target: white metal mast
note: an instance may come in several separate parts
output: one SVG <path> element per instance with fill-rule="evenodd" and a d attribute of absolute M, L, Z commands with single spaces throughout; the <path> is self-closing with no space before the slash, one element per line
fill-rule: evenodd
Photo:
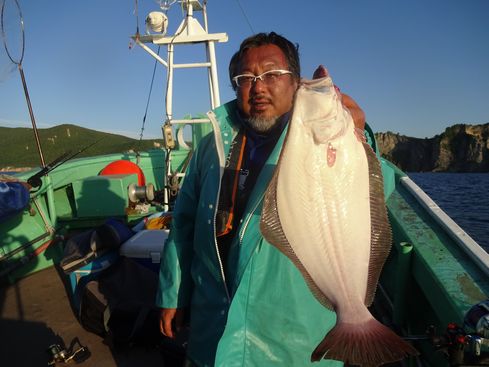
<path fill-rule="evenodd" d="M 177 120 L 173 118 L 173 78 L 175 69 L 194 68 L 208 68 L 208 80 L 210 100 L 210 107 L 213 109 L 220 105 L 217 65 L 215 53 L 215 42 L 227 42 L 228 38 L 227 33 L 208 33 L 206 6 L 206 0 L 203 5 L 197 0 L 179 0 L 186 11 L 186 16 L 181 23 L 173 36 L 166 36 L 162 34 L 138 35 L 132 36 L 133 40 L 159 62 L 167 68 L 166 120 L 162 128 L 165 141 L 165 145 L 167 149 L 171 149 L 175 148 L 175 142 L 173 138 L 172 126 L 178 125 L 182 126 L 187 124 L 204 123 L 211 122 L 207 119 L 185 119 Z M 177 45 L 195 45 L 198 44 L 204 44 L 206 49 L 206 62 L 184 63 L 175 63 L 174 60 L 175 49 Z M 163 45 L 167 45 L 167 61 L 162 58 L 146 44 Z M 194 16 L 194 11 L 203 11 L 204 28 Z M 183 147 L 187 146 L 183 139 L 183 134 L 177 134 L 179 145 Z M 167 170 L 167 183 L 171 174 L 171 164 L 168 159 Z"/>

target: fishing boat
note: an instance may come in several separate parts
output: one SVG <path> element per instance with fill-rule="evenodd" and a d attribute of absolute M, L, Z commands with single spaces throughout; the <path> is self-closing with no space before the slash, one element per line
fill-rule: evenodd
<path fill-rule="evenodd" d="M 16 178 L 31 183 L 30 202 L 26 209 L 0 224 L 0 276 L 3 284 L 0 290 L 0 355 L 4 365 L 29 366 L 63 364 L 73 360 L 86 366 L 172 365 L 162 352 L 163 347 L 120 350 L 104 342 L 104 337 L 88 331 L 80 324 L 79 304 L 75 298 L 81 275 L 73 282 L 73 275 L 60 268 L 70 239 L 104 225 L 110 219 L 115 219 L 129 228 L 141 228 L 148 219 L 171 213 L 173 204 L 193 150 L 212 128 L 208 118 L 175 119 L 172 110 L 173 75 L 176 69 L 204 68 L 208 72 L 210 109 L 220 106 L 215 45 L 227 41 L 226 33 L 208 33 L 206 2 L 181 0 L 186 15 L 174 35 L 165 36 L 167 20 L 165 12 L 152 13 L 147 19 L 148 34 L 134 34 L 133 41 L 167 69 L 166 120 L 163 127 L 164 148 L 142 152 L 113 154 L 83 158 L 62 157 L 45 164 L 40 146 L 41 168 L 19 174 Z M 413 344 L 421 354 L 402 363 L 421 366 L 489 365 L 489 255 L 447 215 L 403 172 L 387 160 L 381 159 L 386 202 L 393 233 L 393 247 L 382 274 L 372 310 L 377 318 Z M 173 57 L 183 45 L 205 48 L 206 61 L 183 64 L 176 64 Z M 167 57 L 163 58 L 153 50 L 155 46 L 167 47 Z M 99 265 L 111 264 L 108 258 L 102 256 L 94 261 Z M 132 237 L 151 236 L 148 230 L 141 230 Z M 162 247 L 166 231 L 160 228 L 161 238 Z M 89 267 L 88 274 L 93 275 L 96 271 Z"/>

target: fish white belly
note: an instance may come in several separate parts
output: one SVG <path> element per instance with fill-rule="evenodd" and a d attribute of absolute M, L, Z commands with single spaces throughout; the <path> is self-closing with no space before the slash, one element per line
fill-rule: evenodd
<path fill-rule="evenodd" d="M 292 117 L 276 170 L 265 194 L 260 227 L 265 238 L 291 259 L 303 275 L 312 292 L 324 306 L 336 310 L 337 322 L 311 354 L 311 360 L 336 359 L 355 365 L 377 366 L 381 364 L 397 361 L 409 355 L 416 355 L 417 351 L 392 331 L 374 319 L 367 307 L 373 300 L 381 270 L 391 247 L 392 236 L 384 200 L 382 173 L 378 159 L 370 147 L 357 135 L 351 116 L 343 107 L 330 78 L 326 77 L 315 81 L 304 81 L 297 93 Z"/>
<path fill-rule="evenodd" d="M 370 249 L 370 219 L 368 165 L 363 146 L 354 133 L 354 126 L 352 121 L 347 126 L 348 131 L 339 140 L 332 143 L 336 153 L 335 163 L 330 167 L 326 162 L 327 151 L 332 148 L 323 143 L 316 143 L 310 130 L 304 126 L 308 122 L 294 121 L 291 125 L 287 144 L 284 148 L 277 184 L 277 204 L 278 214 L 285 234 L 293 250 L 316 284 L 324 294 L 335 306 L 342 305 L 350 308 L 352 316 L 359 314 L 351 307 L 356 303 L 364 304 L 365 300 Z"/>

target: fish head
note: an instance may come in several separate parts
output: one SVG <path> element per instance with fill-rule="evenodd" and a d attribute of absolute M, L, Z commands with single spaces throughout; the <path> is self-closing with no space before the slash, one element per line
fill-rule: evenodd
<path fill-rule="evenodd" d="M 310 126 L 313 138 L 316 144 L 326 144 L 331 142 L 340 133 L 341 129 L 339 129 L 335 119 L 328 120 L 320 120 L 311 122 Z"/>
<path fill-rule="evenodd" d="M 302 79 L 300 88 L 297 93 L 294 107 L 299 119 L 301 120 L 305 129 L 309 130 L 316 144 L 326 144 L 343 135 L 348 121 L 344 118 L 344 110 L 331 78 L 327 76 L 318 79 L 310 80 Z"/>

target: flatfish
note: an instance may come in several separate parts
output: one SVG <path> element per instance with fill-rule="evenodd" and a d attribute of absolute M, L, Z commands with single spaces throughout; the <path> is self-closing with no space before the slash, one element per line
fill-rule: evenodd
<path fill-rule="evenodd" d="M 374 318 L 367 307 L 372 303 L 382 267 L 391 248 L 392 236 L 384 200 L 383 179 L 379 161 L 371 148 L 356 130 L 350 114 L 343 106 L 331 78 L 327 76 L 318 79 L 302 81 L 296 95 L 289 128 L 274 175 L 266 191 L 260 226 L 265 239 L 289 257 L 301 272 L 314 295 L 323 305 L 337 313 L 337 322 L 312 353 L 311 360 L 333 359 L 356 365 L 375 366 L 400 360 L 409 355 L 416 355 L 417 351 L 392 331 Z"/>

